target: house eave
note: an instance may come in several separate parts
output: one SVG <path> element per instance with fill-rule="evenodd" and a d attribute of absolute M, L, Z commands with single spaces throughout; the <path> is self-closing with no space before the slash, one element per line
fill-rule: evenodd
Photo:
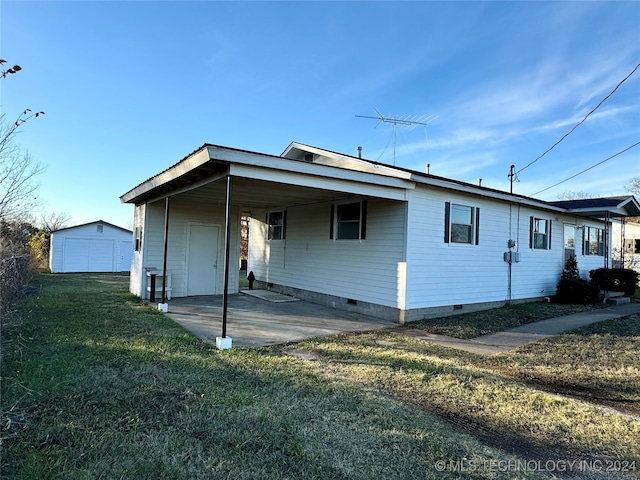
<path fill-rule="evenodd" d="M 359 171 L 328 165 L 307 163 L 277 156 L 208 144 L 205 145 L 171 167 L 140 184 L 120 197 L 121 203 L 132 203 L 136 204 L 169 195 L 190 188 L 179 184 L 180 179 L 189 175 L 196 176 L 199 171 L 206 172 L 199 176 L 198 185 L 219 179 L 221 173 L 259 179 L 298 180 L 298 184 L 311 186 L 317 181 L 319 188 L 330 189 L 332 183 L 338 188 L 347 188 L 354 185 L 353 191 L 362 194 L 369 192 L 374 196 L 395 199 L 404 199 L 406 190 L 415 188 L 415 183 L 407 180 L 369 172 Z M 308 177 L 303 182 L 301 177 Z"/>

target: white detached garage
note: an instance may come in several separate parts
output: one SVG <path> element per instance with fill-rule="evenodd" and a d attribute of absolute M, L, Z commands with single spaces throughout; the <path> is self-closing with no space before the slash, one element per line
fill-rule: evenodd
<path fill-rule="evenodd" d="M 100 220 L 98 221 L 53 231 L 51 237 L 49 264 L 52 273 L 90 272 L 130 272 L 133 248 L 132 237 L 133 232 Z"/>

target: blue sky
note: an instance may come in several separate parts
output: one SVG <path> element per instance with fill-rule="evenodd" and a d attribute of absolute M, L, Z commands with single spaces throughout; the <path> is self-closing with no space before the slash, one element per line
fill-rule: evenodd
<path fill-rule="evenodd" d="M 24 70 L 1 81 L 1 110 L 11 120 L 27 107 L 47 114 L 25 124 L 18 138 L 21 145 L 48 168 L 38 179 L 45 211 L 65 212 L 78 224 L 101 219 L 130 229 L 134 207 L 120 204 L 119 196 L 206 143 L 210 143 L 279 155 L 292 140 L 355 156 L 360 145 L 365 158 L 393 164 L 393 125 L 355 116 L 376 116 L 375 109 L 392 118 L 433 118 L 427 127 L 397 127 L 395 165 L 422 171 L 430 164 L 430 173 L 473 183 L 482 177 L 484 186 L 507 190 L 510 164 L 522 169 L 560 139 L 640 64 L 640 2 L 123 2 L 0 2 L 0 57 Z M 585 122 L 548 154 L 521 172 L 513 191 L 530 196 L 603 160 L 640 141 L 640 68 Z M 535 196 L 544 200 L 555 200 L 565 191 L 604 195 L 623 194 L 631 179 L 640 175 L 640 145 L 566 183 Z"/>

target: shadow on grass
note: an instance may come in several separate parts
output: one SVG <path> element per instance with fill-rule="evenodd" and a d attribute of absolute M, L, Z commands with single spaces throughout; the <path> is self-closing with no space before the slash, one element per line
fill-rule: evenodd
<path fill-rule="evenodd" d="M 25 423 L 18 428 L 3 423 L 2 478 L 339 478 L 454 478 L 458 475 L 435 472 L 435 461 L 462 458 L 495 458 L 499 453 L 469 437 L 461 437 L 418 409 L 411 409 L 385 395 L 322 376 L 306 363 L 287 356 L 274 347 L 220 352 L 201 342 L 160 313 L 142 305 L 125 291 L 127 278 L 107 275 L 41 276 L 41 296 L 25 300 L 24 310 L 31 312 L 21 332 L 21 347 L 3 353 L 2 402 L 25 413 Z"/>

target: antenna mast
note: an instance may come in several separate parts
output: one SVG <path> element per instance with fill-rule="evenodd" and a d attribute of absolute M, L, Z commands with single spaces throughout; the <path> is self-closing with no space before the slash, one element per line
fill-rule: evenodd
<path fill-rule="evenodd" d="M 396 149 L 396 135 L 397 125 L 409 126 L 412 131 L 416 126 L 421 125 L 425 126 L 439 117 L 434 115 L 425 116 L 427 115 L 409 117 L 405 116 L 398 118 L 385 117 L 380 111 L 374 108 L 374 110 L 378 117 L 371 116 L 355 115 L 355 117 L 362 118 L 375 119 L 379 121 L 375 128 L 376 128 L 382 123 L 393 123 L 393 164 L 395 167 Z"/>

